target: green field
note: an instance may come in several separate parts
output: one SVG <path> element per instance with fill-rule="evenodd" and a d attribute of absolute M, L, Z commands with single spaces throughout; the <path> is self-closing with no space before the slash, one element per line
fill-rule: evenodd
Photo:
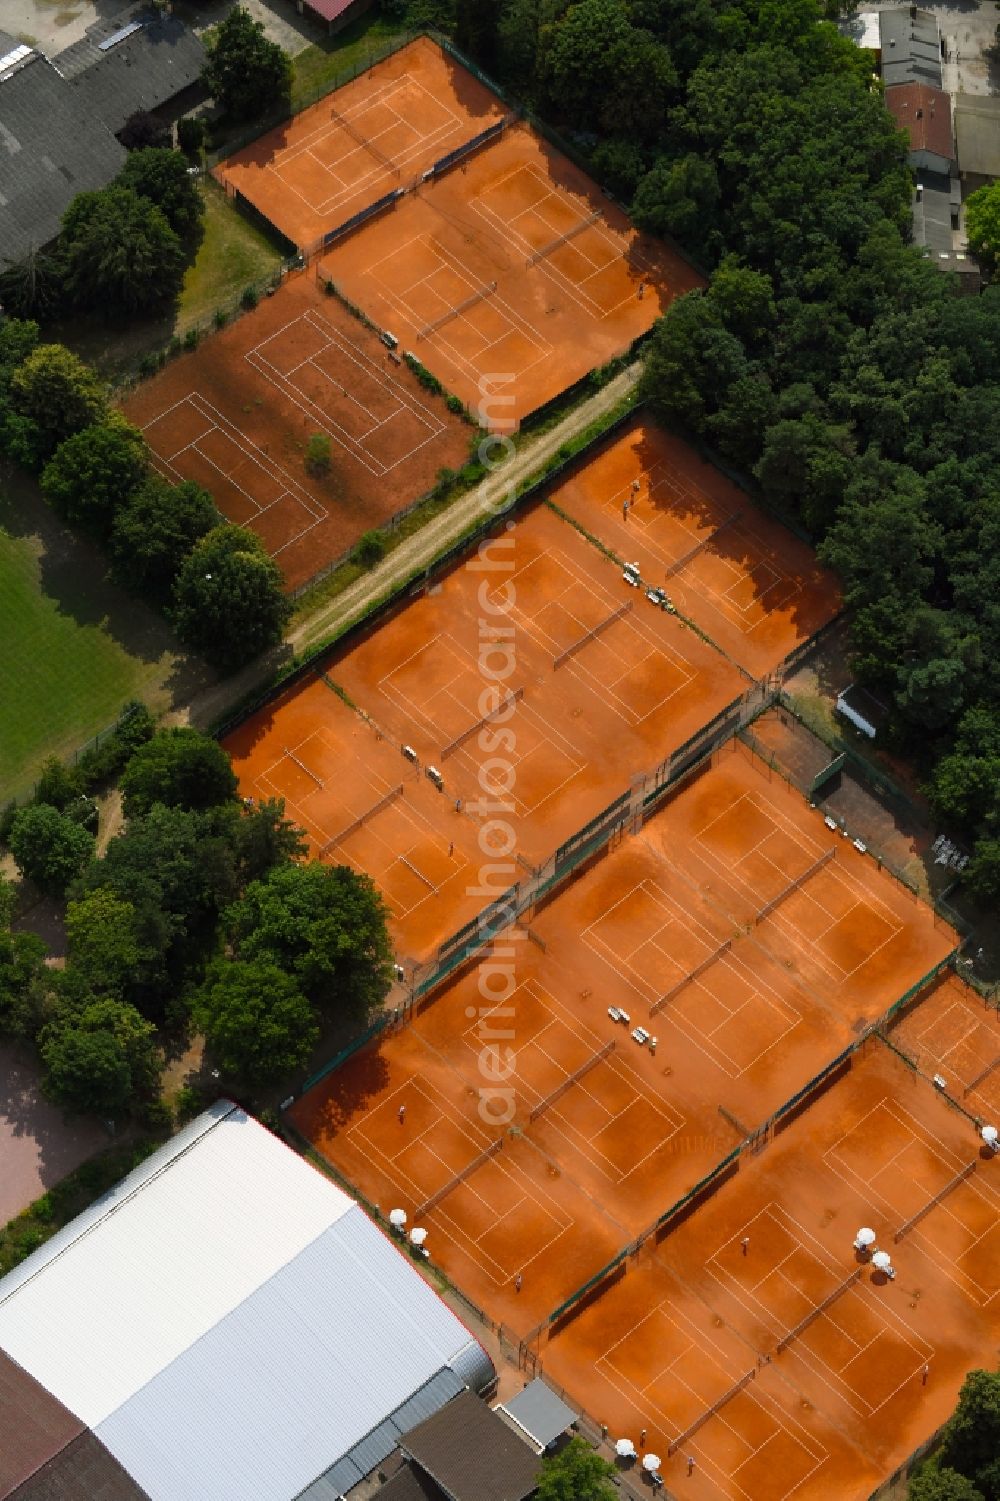
<path fill-rule="evenodd" d="M 10 481 L 0 478 L 0 805 L 29 792 L 46 755 L 69 756 L 115 720 L 124 702 L 136 696 L 157 709 L 167 706 L 167 684 L 177 663 L 166 627 L 143 607 L 104 581 L 102 561 L 94 551 L 57 525 L 35 491 L 34 503 L 25 483 L 18 480 L 16 499 Z"/>

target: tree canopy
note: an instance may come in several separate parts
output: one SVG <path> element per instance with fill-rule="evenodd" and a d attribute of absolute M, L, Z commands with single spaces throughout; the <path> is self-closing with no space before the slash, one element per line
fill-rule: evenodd
<path fill-rule="evenodd" d="M 239 902 L 226 913 L 226 927 L 235 952 L 244 960 L 271 960 L 295 979 L 305 994 L 319 1007 L 345 1015 L 360 1026 L 382 1005 L 391 983 L 392 946 L 387 931 L 387 910 L 371 878 L 345 866 L 331 867 L 312 862 L 279 866 L 248 887 Z"/>
<path fill-rule="evenodd" d="M 130 187 L 114 184 L 104 189 L 77 194 L 64 214 L 59 242 L 67 292 L 76 306 L 88 310 L 98 309 L 118 315 L 145 313 L 163 306 L 178 294 L 185 270 L 185 258 L 180 241 L 162 208 Z"/>
<path fill-rule="evenodd" d="M 618 1494 L 614 1483 L 615 1471 L 614 1465 L 592 1450 L 582 1438 L 575 1437 L 554 1455 L 545 1458 L 537 1493 L 537 1501 L 614 1501 Z"/>
<path fill-rule="evenodd" d="M 291 606 L 284 594 L 282 575 L 255 533 L 225 524 L 206 534 L 192 549 L 178 571 L 174 593 L 173 620 L 182 641 L 224 671 L 232 671 L 280 640 L 283 627 L 291 615 Z"/>
<path fill-rule="evenodd" d="M 156 1042 L 155 1028 L 132 1007 L 110 999 L 97 999 L 77 1011 L 65 1011 L 44 1027 L 39 1038 L 40 1053 L 46 1068 L 45 1090 L 56 1100 L 68 1107 L 118 1117 L 137 1099 L 150 1099 L 156 1091 L 163 1064 L 162 1055 Z"/>
<path fill-rule="evenodd" d="M 41 473 L 41 488 L 46 498 L 67 520 L 82 525 L 100 537 L 106 537 L 119 510 L 127 503 L 146 473 L 147 453 L 142 435 L 118 414 L 113 412 L 105 421 L 93 424 L 65 439 L 59 446 Z"/>
<path fill-rule="evenodd" d="M 212 496 L 192 480 L 170 485 L 159 474 L 150 474 L 116 512 L 110 542 L 115 575 L 128 587 L 162 605 L 170 599 L 177 574 L 183 562 L 198 541 L 220 523 Z"/>
<path fill-rule="evenodd" d="M 206 85 L 228 116 L 235 120 L 253 119 L 288 103 L 291 89 L 291 61 L 287 54 L 267 37 L 262 23 L 254 20 L 246 9 L 238 5 L 233 7 L 206 43 L 208 58 L 203 75 Z"/>
<path fill-rule="evenodd" d="M 994 272 L 1000 265 L 1000 182 L 992 182 L 972 193 L 966 201 L 966 229 L 969 246 L 985 268 Z"/>
<path fill-rule="evenodd" d="M 156 803 L 191 810 L 205 810 L 233 800 L 238 784 L 228 756 L 216 740 L 187 726 L 160 731 L 133 755 L 120 781 L 125 816 L 129 819 L 144 816 Z"/>
<path fill-rule="evenodd" d="M 108 409 L 106 390 L 94 372 L 75 355 L 60 344 L 36 344 L 13 369 L 9 378 L 10 399 L 15 411 L 31 421 L 39 436 L 39 457 L 45 457 L 67 438 L 94 424 L 106 420 Z"/>
<path fill-rule="evenodd" d="M 117 180 L 123 186 L 154 204 L 162 213 L 173 232 L 181 238 L 191 235 L 200 224 L 204 211 L 204 203 L 195 178 L 188 174 L 188 161 L 181 152 L 152 146 L 131 152 Z"/>
<path fill-rule="evenodd" d="M 55 895 L 61 895 L 82 870 L 93 853 L 94 837 L 75 820 L 48 804 L 36 804 L 20 809 L 14 817 L 9 838 L 9 845 L 19 871 L 43 891 Z"/>
<path fill-rule="evenodd" d="M 290 977 L 274 963 L 263 960 L 220 962 L 210 970 L 192 1005 L 192 1015 L 203 1033 L 212 1057 L 227 1076 L 257 1087 L 284 1076 L 304 1064 L 320 1035 L 312 1005 Z"/>

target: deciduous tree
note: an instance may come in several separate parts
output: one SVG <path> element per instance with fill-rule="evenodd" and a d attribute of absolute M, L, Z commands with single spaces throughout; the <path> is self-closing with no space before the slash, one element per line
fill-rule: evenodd
<path fill-rule="evenodd" d="M 159 474 L 150 474 L 115 515 L 110 544 L 115 575 L 128 587 L 162 605 L 169 601 L 180 567 L 197 542 L 217 525 L 221 519 L 210 494 L 192 480 L 170 485 Z"/>
<path fill-rule="evenodd" d="M 204 215 L 204 201 L 197 185 L 197 179 L 189 175 L 187 161 L 181 151 L 149 147 L 131 152 L 118 178 L 120 184 L 154 203 L 162 212 L 173 231 L 183 239 L 196 230 Z"/>
<path fill-rule="evenodd" d="M 60 444 L 42 472 L 41 487 L 46 498 L 67 520 L 85 527 L 100 538 L 107 537 L 117 514 L 129 501 L 147 473 L 147 449 L 141 434 L 117 413 L 111 413 L 105 421 L 96 423 L 70 436 Z"/>
<path fill-rule="evenodd" d="M 208 59 L 203 75 L 206 85 L 227 114 L 234 120 L 253 119 L 287 103 L 291 89 L 291 62 L 287 54 L 267 37 L 262 23 L 254 20 L 246 9 L 238 5 L 233 7 L 206 44 Z"/>
<path fill-rule="evenodd" d="M 53 895 L 61 895 L 72 881 L 79 875 L 93 854 L 95 838 L 75 821 L 48 804 L 36 804 L 19 810 L 14 819 L 9 838 L 9 845 L 19 871 L 42 890 Z"/>
<path fill-rule="evenodd" d="M 78 194 L 64 214 L 59 247 L 65 263 L 67 292 L 77 307 L 87 311 L 100 310 L 119 315 L 145 314 L 170 302 L 180 290 L 186 262 L 180 240 L 163 212 L 154 202 L 125 186 L 113 185 L 105 189 Z"/>
<path fill-rule="evenodd" d="M 224 671 L 232 671 L 277 642 L 292 611 L 284 594 L 281 573 L 254 533 L 229 525 L 218 527 L 201 539 L 179 569 L 174 592 L 173 619 L 182 641 Z"/>
<path fill-rule="evenodd" d="M 382 1005 L 391 981 L 392 946 L 386 928 L 388 912 L 371 878 L 343 866 L 332 867 L 313 862 L 280 866 L 249 886 L 241 899 L 225 918 L 235 952 L 246 960 L 272 960 L 286 973 L 294 976 L 306 995 L 322 1008 L 343 1013 L 361 1025 Z"/>
<path fill-rule="evenodd" d="M 216 740 L 190 727 L 176 727 L 159 732 L 132 756 L 120 781 L 125 816 L 130 820 L 148 813 L 155 803 L 192 810 L 205 810 L 233 800 L 238 785 L 229 756 Z"/>
<path fill-rule="evenodd" d="M 306 1061 L 320 1034 L 311 1004 L 291 978 L 273 962 L 256 961 L 219 961 L 210 970 L 192 1005 L 192 1018 L 204 1034 L 210 1054 L 226 1075 L 256 1087 L 287 1076 Z"/>

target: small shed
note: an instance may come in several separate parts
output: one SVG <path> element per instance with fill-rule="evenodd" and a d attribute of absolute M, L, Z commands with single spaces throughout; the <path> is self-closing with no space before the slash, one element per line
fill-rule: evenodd
<path fill-rule="evenodd" d="M 845 717 L 853 726 L 870 739 L 875 739 L 887 716 L 887 709 L 864 688 L 856 684 L 851 684 L 839 694 L 836 703 L 836 711 Z"/>
<path fill-rule="evenodd" d="M 540 1378 L 535 1378 L 510 1400 L 497 1406 L 494 1410 L 503 1419 L 541 1455 L 549 1448 L 576 1422 L 577 1414 Z"/>

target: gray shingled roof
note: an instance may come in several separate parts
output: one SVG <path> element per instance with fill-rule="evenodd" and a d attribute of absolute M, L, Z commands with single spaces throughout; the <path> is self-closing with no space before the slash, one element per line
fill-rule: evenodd
<path fill-rule="evenodd" d="M 923 83 L 941 89 L 942 74 L 938 25 L 932 12 L 918 11 L 913 18 L 908 9 L 888 10 L 880 12 L 881 71 L 886 87 L 911 82 Z"/>
<path fill-rule="evenodd" d="M 18 259 L 31 249 L 43 246 L 57 234 L 63 213 L 76 193 L 101 188 L 119 173 L 127 154 L 102 121 L 80 110 L 69 87 L 44 57 L 33 52 L 28 60 L 0 81 L 0 259 Z"/>
<path fill-rule="evenodd" d="M 138 6 L 92 25 L 81 40 L 52 59 L 56 69 L 71 85 L 80 114 L 92 114 L 104 121 L 112 131 L 119 131 L 131 115 L 139 111 L 152 111 L 198 81 L 206 61 L 204 47 L 193 31 L 172 14 L 160 17 Z M 116 41 L 112 40 L 132 24 L 138 28 Z"/>

